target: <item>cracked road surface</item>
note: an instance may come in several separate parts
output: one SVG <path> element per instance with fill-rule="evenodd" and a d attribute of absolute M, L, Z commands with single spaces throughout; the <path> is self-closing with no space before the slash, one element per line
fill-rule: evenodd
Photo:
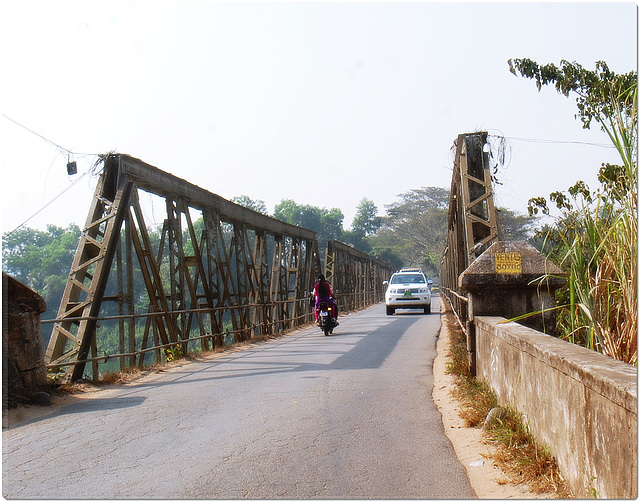
<path fill-rule="evenodd" d="M 432 401 L 433 373 L 432 368 L 439 326 L 438 299 L 434 298 L 434 314 L 425 316 L 410 310 L 386 317 L 383 304 L 343 317 L 333 336 L 326 337 L 316 327 L 300 330 L 271 342 L 187 364 L 154 378 L 98 392 L 96 398 L 79 400 L 33 420 L 3 431 L 3 495 L 9 499 L 101 499 L 124 498 L 167 499 L 310 499 L 388 498 L 405 499 L 476 498 L 465 473 L 444 433 L 441 415 Z"/>

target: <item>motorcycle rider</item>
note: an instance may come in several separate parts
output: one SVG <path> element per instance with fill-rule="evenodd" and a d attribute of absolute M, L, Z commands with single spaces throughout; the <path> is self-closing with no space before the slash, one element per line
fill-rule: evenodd
<path fill-rule="evenodd" d="M 313 296 L 315 299 L 315 306 L 314 310 L 316 323 L 318 320 L 318 307 L 321 302 L 327 302 L 332 309 L 336 327 L 339 324 L 337 320 L 338 314 L 338 310 L 337 306 L 333 300 L 333 292 L 331 286 L 325 279 L 324 274 L 319 274 L 318 280 L 314 286 L 313 292 Z"/>

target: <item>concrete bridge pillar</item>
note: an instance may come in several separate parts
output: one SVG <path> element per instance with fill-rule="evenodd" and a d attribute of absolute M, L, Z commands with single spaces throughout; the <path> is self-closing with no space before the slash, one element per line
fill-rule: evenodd
<path fill-rule="evenodd" d="M 555 310 L 551 310 L 555 305 L 555 291 L 566 283 L 565 274 L 531 245 L 523 241 L 498 241 L 493 244 L 470 265 L 458 278 L 458 285 L 461 290 L 466 292 L 469 300 L 467 330 L 467 342 L 471 371 L 475 376 L 475 316 L 499 316 L 514 320 L 526 326 L 551 335 L 555 335 Z M 526 317 L 518 318 L 527 314 L 531 314 Z"/>
<path fill-rule="evenodd" d="M 42 297 L 12 277 L 3 272 L 3 328 L 2 332 L 3 340 L 3 410 L 12 402 L 22 400 L 29 401 L 40 389 L 46 382 L 46 369 L 44 365 L 40 321 L 40 314 L 46 311 L 46 304 Z"/>

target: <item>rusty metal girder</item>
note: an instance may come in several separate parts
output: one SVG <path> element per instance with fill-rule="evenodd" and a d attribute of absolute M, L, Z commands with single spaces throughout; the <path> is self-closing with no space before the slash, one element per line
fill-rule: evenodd
<path fill-rule="evenodd" d="M 441 284 L 455 311 L 462 318 L 466 317 L 466 305 L 458 290 L 458 277 L 482 252 L 499 239 L 497 217 L 493 199 L 493 187 L 488 152 L 484 150 L 488 140 L 486 131 L 459 135 L 455 143 L 456 150 L 450 195 L 447 244 L 441 264 Z"/>

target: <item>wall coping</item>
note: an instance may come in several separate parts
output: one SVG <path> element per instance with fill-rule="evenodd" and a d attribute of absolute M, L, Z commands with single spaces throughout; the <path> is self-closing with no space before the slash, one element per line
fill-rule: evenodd
<path fill-rule="evenodd" d="M 482 326 L 492 332 L 496 337 L 526 353 L 544 362 L 558 371 L 580 382 L 586 387 L 637 415 L 637 368 L 631 365 L 569 342 L 548 335 L 514 322 L 508 322 L 504 317 L 480 316 L 475 318 L 475 322 L 478 327 Z"/>

